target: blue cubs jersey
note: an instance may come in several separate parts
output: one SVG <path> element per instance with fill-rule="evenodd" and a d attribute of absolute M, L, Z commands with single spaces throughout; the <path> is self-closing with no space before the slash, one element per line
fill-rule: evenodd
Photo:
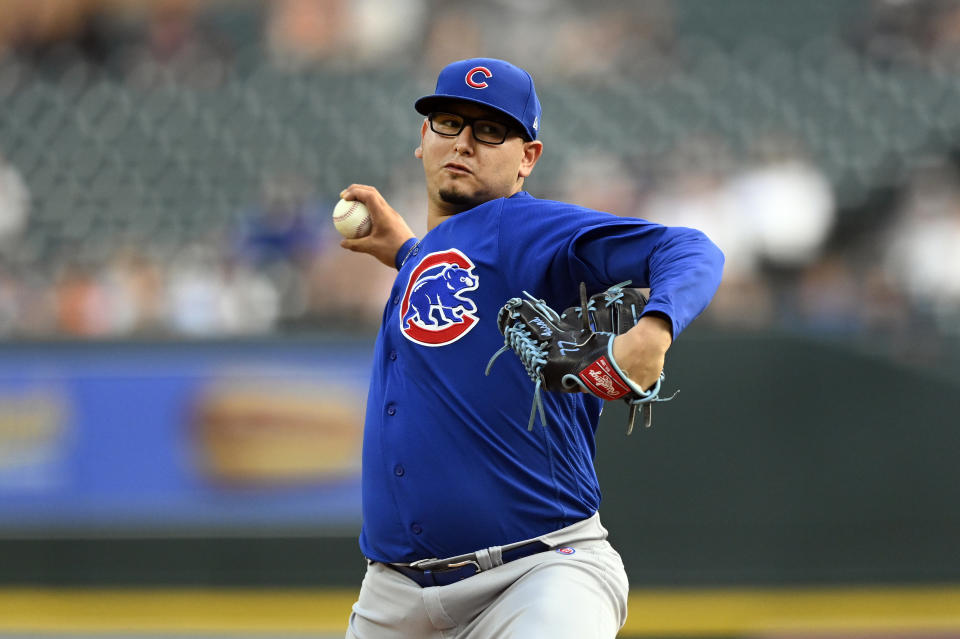
<path fill-rule="evenodd" d="M 488 360 L 504 343 L 495 321 L 504 302 L 527 291 L 559 311 L 576 303 L 581 280 L 592 294 L 626 280 L 652 291 L 645 313 L 660 312 L 671 320 L 674 338 L 705 308 L 719 284 L 724 257 L 700 231 L 659 225 L 635 218 L 624 218 L 564 203 L 539 200 L 522 191 L 457 214 L 430 230 L 417 246 L 412 239 L 397 254 L 399 272 L 384 312 L 376 345 L 366 413 L 362 466 L 363 526 L 359 545 L 368 558 L 384 562 L 408 562 L 423 558 L 452 556 L 545 534 L 591 516 L 599 508 L 600 492 L 594 468 L 595 435 L 603 401 L 582 393 L 542 393 L 547 425 L 537 420 L 532 431 L 526 430 L 535 387 L 518 359 L 507 353 L 497 360 L 489 376 L 483 375 Z"/>

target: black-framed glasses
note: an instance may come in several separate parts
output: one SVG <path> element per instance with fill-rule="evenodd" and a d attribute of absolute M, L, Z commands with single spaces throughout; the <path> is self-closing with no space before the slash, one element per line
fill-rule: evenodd
<path fill-rule="evenodd" d="M 429 115 L 430 128 L 433 132 L 446 137 L 454 137 L 460 134 L 466 125 L 470 125 L 473 138 L 478 141 L 486 144 L 497 145 L 503 144 L 511 130 L 510 126 L 501 122 L 484 119 L 472 119 L 456 114 L 441 112 L 434 112 Z"/>

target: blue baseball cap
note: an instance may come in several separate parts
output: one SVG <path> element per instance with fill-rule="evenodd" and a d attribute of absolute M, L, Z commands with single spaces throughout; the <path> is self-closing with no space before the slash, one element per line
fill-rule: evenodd
<path fill-rule="evenodd" d="M 528 72 L 503 60 L 488 58 L 474 58 L 450 63 L 439 74 L 434 94 L 419 98 L 415 103 L 415 109 L 424 116 L 434 111 L 437 102 L 450 99 L 470 102 L 493 108 L 515 120 L 532 140 L 536 140 L 540 124 L 541 109 L 532 78 Z"/>

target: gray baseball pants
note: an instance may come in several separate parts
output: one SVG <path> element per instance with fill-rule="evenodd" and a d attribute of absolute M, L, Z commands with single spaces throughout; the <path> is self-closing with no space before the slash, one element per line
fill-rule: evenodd
<path fill-rule="evenodd" d="M 371 561 L 362 583 L 358 601 L 353 606 L 345 639 L 612 639 L 625 622 L 627 613 L 628 580 L 620 556 L 606 540 L 607 532 L 600 523 L 598 514 L 561 530 L 536 538 L 553 548 L 479 573 L 462 581 L 443 586 L 422 587 L 390 567 Z"/>

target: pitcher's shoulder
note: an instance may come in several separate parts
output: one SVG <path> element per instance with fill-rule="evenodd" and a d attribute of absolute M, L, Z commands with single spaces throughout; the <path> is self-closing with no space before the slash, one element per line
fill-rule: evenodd
<path fill-rule="evenodd" d="M 592 209 L 572 203 L 548 199 L 535 198 L 527 192 L 522 191 L 502 200 L 504 213 L 513 213 L 517 211 L 522 211 L 526 214 L 554 218 L 568 217 L 581 219 L 588 218 L 606 219 L 616 217 L 613 214 Z"/>

